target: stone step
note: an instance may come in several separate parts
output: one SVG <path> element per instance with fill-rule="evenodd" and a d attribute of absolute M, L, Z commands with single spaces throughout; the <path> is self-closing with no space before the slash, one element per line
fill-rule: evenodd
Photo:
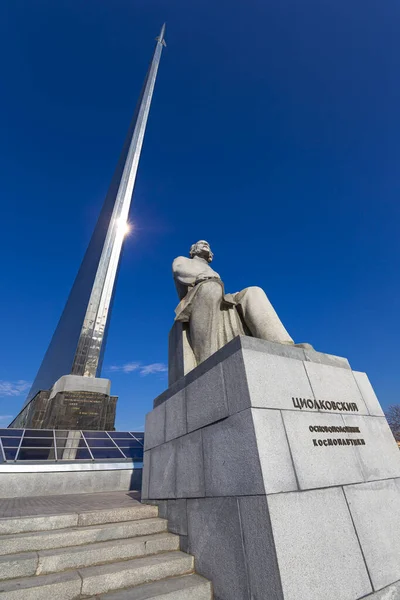
<path fill-rule="evenodd" d="M 144 583 L 158 581 L 165 578 L 182 575 L 193 572 L 194 564 L 194 558 L 187 554 L 178 551 L 158 555 L 105 565 L 84 568 L 78 571 L 83 580 L 81 594 L 84 595 L 96 595 L 131 586 L 136 586 Z"/>
<path fill-rule="evenodd" d="M 156 518 L 158 515 L 158 507 L 153 505 L 147 505 L 138 502 L 133 506 L 116 508 L 82 512 L 78 513 L 78 526 L 85 526 L 119 522 L 152 518 Z"/>
<path fill-rule="evenodd" d="M 211 583 L 207 580 L 195 574 L 192 574 L 140 585 L 136 587 L 117 591 L 90 598 L 87 600 L 212 600 L 213 596 Z"/>
<path fill-rule="evenodd" d="M 122 539 L 148 535 L 165 532 L 167 531 L 167 520 L 158 518 L 149 518 L 139 520 L 99 525 L 94 525 L 86 527 L 75 527 L 50 531 L 43 531 L 0 536 L 0 555 L 6 555 L 27 552 L 82 545 L 111 540 Z"/>
<path fill-rule="evenodd" d="M 162 533 L 147 536 L 130 538 L 57 549 L 8 555 L 0 557 L 0 581 L 23 576 L 29 576 L 54 573 L 71 569 L 102 564 L 109 562 L 130 559 L 170 551 L 179 551 L 179 537 L 170 533 Z"/>
<path fill-rule="evenodd" d="M 110 509 L 97 510 L 51 515 L 37 515 L 18 517 L 0 518 L 0 535 L 13 534 L 25 532 L 42 531 L 62 529 L 70 527 L 96 525 L 101 524 L 143 519 L 158 517 L 158 507 L 151 505 L 146 505 L 136 502 L 133 506 Z"/>
<path fill-rule="evenodd" d="M 82 585 L 82 581 L 77 570 L 69 572 L 40 576 L 21 578 L 10 580 L 6 582 L 0 582 L 0 600 L 52 600 L 56 599 L 69 600 L 74 600 L 80 597 Z"/>
<path fill-rule="evenodd" d="M 26 577 L 0 582 L 0 600 L 53 600 L 57 598 L 64 600 L 73 600 L 82 596 L 90 596 L 102 594 L 131 586 L 138 586 L 148 582 L 154 582 L 163 579 L 192 573 L 194 561 L 193 557 L 178 551 L 103 565 L 88 567 L 56 574 Z"/>

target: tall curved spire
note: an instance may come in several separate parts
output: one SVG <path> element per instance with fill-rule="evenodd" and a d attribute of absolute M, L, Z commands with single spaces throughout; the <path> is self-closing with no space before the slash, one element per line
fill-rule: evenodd
<path fill-rule="evenodd" d="M 165 44 L 165 23 L 158 37 L 152 58 L 120 158 L 95 229 L 61 317 L 37 375 L 27 398 L 27 402 L 34 397 L 39 390 L 49 389 L 62 375 L 71 374 L 92 377 L 100 376 L 115 286 L 121 254 L 143 141 L 162 51 Z"/>

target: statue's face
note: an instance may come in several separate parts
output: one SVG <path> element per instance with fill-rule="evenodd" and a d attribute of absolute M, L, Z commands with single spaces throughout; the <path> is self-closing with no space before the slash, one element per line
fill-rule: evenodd
<path fill-rule="evenodd" d="M 213 255 L 210 246 L 208 242 L 204 240 L 199 240 L 195 245 L 195 250 L 194 254 L 210 262 L 212 261 Z"/>

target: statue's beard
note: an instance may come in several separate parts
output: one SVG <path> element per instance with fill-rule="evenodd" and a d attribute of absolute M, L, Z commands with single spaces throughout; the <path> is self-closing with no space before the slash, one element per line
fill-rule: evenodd
<path fill-rule="evenodd" d="M 205 251 L 199 251 L 195 254 L 209 263 L 212 261 L 212 255 L 211 251 L 207 251 L 203 250 Z"/>

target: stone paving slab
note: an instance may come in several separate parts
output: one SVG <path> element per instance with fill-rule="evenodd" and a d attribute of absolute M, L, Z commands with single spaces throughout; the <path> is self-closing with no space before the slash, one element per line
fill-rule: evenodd
<path fill-rule="evenodd" d="M 104 492 L 88 494 L 77 494 L 54 496 L 25 497 L 0 499 L 0 519 L 14 517 L 52 515 L 74 513 L 86 511 L 112 509 L 126 507 L 131 507 L 140 502 L 140 494 L 133 491 L 131 492 Z"/>

